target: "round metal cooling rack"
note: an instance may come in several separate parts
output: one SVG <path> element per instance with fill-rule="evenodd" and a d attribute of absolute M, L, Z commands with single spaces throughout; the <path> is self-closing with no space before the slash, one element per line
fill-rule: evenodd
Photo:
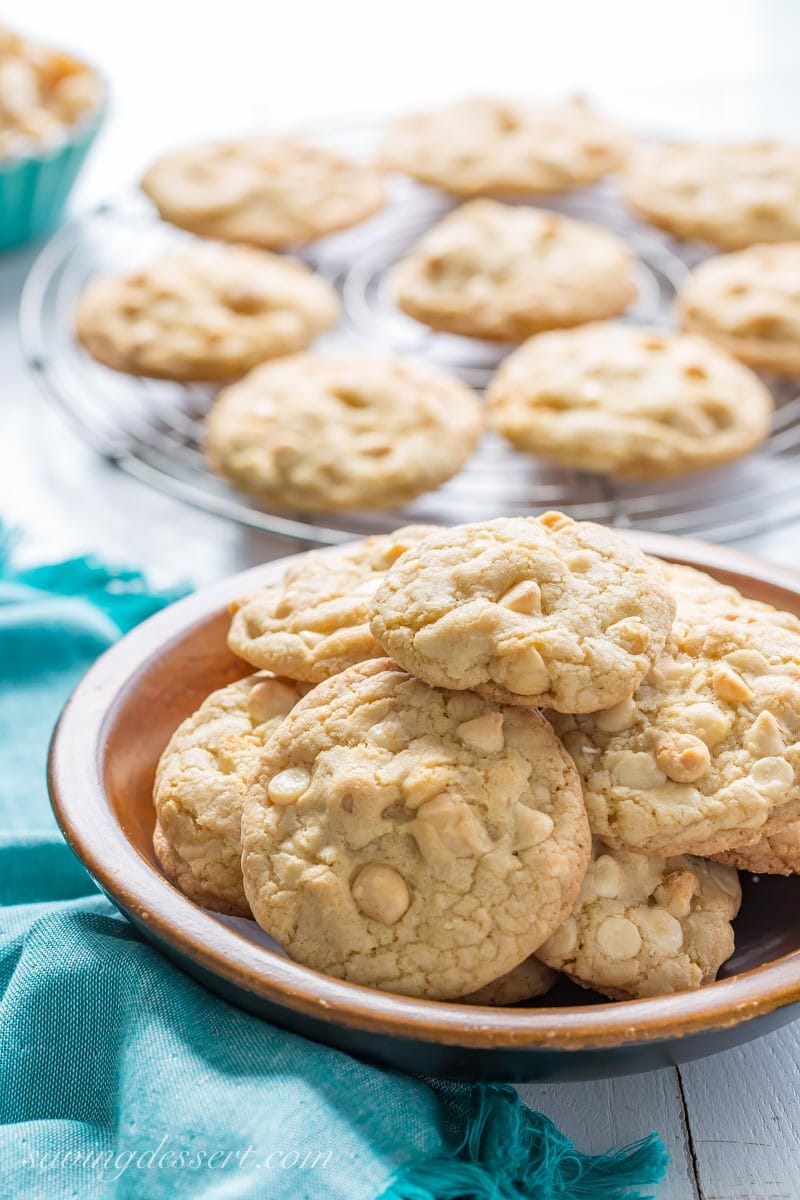
<path fill-rule="evenodd" d="M 800 518 L 800 395 L 787 381 L 769 381 L 778 406 L 771 437 L 759 451 L 728 467 L 660 483 L 623 483 L 587 473 L 566 471 L 513 449 L 489 433 L 459 476 L 400 511 L 326 516 L 320 524 L 307 515 L 271 511 L 226 485 L 209 471 L 201 450 L 203 419 L 213 399 L 213 389 L 134 379 L 100 366 L 77 346 L 72 334 L 76 298 L 88 278 L 96 273 L 132 269 L 191 237 L 158 221 L 144 199 L 131 195 L 102 206 L 55 234 L 36 260 L 23 291 L 20 314 L 21 337 L 28 363 L 46 392 L 97 451 L 128 474 L 196 506 L 253 528 L 314 544 L 334 543 L 408 522 L 455 523 L 562 507 L 574 516 L 619 526 L 734 540 Z M 452 203 L 433 192 L 401 179 L 386 210 L 359 227 L 325 239 L 303 254 L 305 261 L 337 286 L 345 313 L 341 326 L 318 342 L 321 351 L 364 350 L 402 354 L 448 369 L 481 390 L 509 348 L 433 332 L 395 308 L 386 289 L 387 270 Z M 639 324 L 671 325 L 674 297 L 686 275 L 692 257 L 667 237 L 636 222 L 624 209 L 611 185 L 603 184 L 549 204 L 564 213 L 608 226 L 623 236 L 638 256 L 638 299 L 626 318 Z M 357 155 L 368 148 L 375 131 L 353 130 L 327 136 L 328 143 Z"/>

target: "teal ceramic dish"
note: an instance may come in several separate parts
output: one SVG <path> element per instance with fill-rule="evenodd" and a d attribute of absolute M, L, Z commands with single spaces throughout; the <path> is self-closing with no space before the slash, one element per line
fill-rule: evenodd
<path fill-rule="evenodd" d="M 105 110 L 102 106 L 78 123 L 55 144 L 45 147 L 34 146 L 31 150 L 0 161 L 0 252 L 6 251 L 49 233 L 58 223 L 69 195 L 101 126 Z"/>

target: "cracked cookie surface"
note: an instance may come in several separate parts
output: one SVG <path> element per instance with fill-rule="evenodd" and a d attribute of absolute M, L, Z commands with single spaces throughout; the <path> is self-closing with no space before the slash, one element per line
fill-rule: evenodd
<path fill-rule="evenodd" d="M 474 97 L 438 109 L 402 117 L 391 125 L 381 149 L 382 160 L 390 167 L 445 190 L 465 197 L 482 195 L 531 196 L 589 184 L 619 167 L 631 143 L 625 131 L 596 113 L 579 97 L 555 104 L 526 104 L 488 97 Z"/>
<path fill-rule="evenodd" d="M 396 507 L 445 482 L 459 471 L 478 444 L 483 424 L 482 410 L 474 393 L 458 379 L 409 361 L 365 356 L 324 358 L 308 354 L 295 356 L 259 366 L 244 379 L 219 393 L 206 424 L 206 451 L 213 468 L 243 490 L 279 508 L 294 508 L 306 512 L 326 512 L 365 507 L 382 509 Z"/>
<path fill-rule="evenodd" d="M 731 606 L 724 609 L 684 602 L 678 590 L 678 613 L 666 648 L 634 696 L 603 713 L 566 717 L 553 712 L 552 721 L 579 769 L 593 832 L 614 847 L 656 854 L 715 855 L 781 829 L 800 815 L 800 636 L 794 623 L 785 626 L 768 612 Z"/>
<path fill-rule="evenodd" d="M 331 151 L 294 138 L 266 136 L 198 144 L 163 155 L 145 174 L 141 186 L 164 220 L 202 236 L 275 249 L 303 245 L 323 235 L 356 224 L 373 214 L 385 204 L 386 194 L 382 172 L 375 167 L 351 161 Z"/>
<path fill-rule="evenodd" d="M 634 209 L 647 220 L 684 239 L 700 239 L 727 249 L 737 249 L 761 242 L 788 241 L 800 237 L 800 147 L 777 142 L 759 142 L 710 145 L 684 143 L 640 145 L 631 155 L 625 175 L 625 196 Z"/>
<path fill-rule="evenodd" d="M 216 911 L 249 917 L 250 913 L 242 885 L 240 829 L 242 801 L 248 772 L 256 755 L 306 689 L 303 685 L 260 672 L 213 692 L 176 730 L 158 762 L 153 798 L 157 815 L 154 849 L 165 872 L 191 900 Z"/>
<path fill-rule="evenodd" d="M 737 459 L 758 445 L 768 435 L 773 404 L 770 393 L 753 373 L 704 338 L 603 322 L 574 330 L 544 333 L 525 343 L 502 363 L 488 390 L 490 423 L 517 448 L 547 456 L 564 467 L 635 479 L 670 477 Z"/>
<path fill-rule="evenodd" d="M 301 262 L 252 248 L 202 244 L 167 256 L 137 271 L 121 276 L 97 277 L 89 282 L 80 297 L 76 318 L 77 337 L 86 350 L 105 365 L 130 374 L 187 382 L 233 379 L 265 360 L 305 349 L 316 336 L 336 323 L 341 308 L 334 290 Z"/>
<path fill-rule="evenodd" d="M 577 896 L 589 852 L 588 826 L 575 770 L 550 727 L 539 714 L 497 705 L 470 693 L 451 693 L 430 688 L 385 659 L 359 664 L 317 686 L 304 698 L 270 741 L 249 784 L 242 825 L 245 890 L 258 923 L 296 960 L 339 978 L 403 994 L 441 998 L 465 997 L 520 964 L 561 923 Z"/>
<path fill-rule="evenodd" d="M 741 251 L 711 258 L 696 268 L 679 297 L 680 316 L 686 328 L 711 338 L 739 359 L 756 367 L 792 376 L 800 374 L 800 242 L 757 245 Z"/>
<path fill-rule="evenodd" d="M 502 702 L 574 712 L 589 712 L 610 706 L 631 695 L 664 646 L 675 608 L 660 566 L 619 535 L 602 527 L 550 512 L 539 518 L 505 518 L 447 529 L 408 551 L 390 568 L 372 600 L 372 632 L 387 652 L 409 671 L 434 686 L 476 690 Z"/>
<path fill-rule="evenodd" d="M 374 535 L 336 552 L 310 551 L 293 560 L 280 583 L 259 590 L 235 604 L 227 643 L 233 652 L 252 665 L 287 677 L 317 683 L 363 660 L 385 655 L 369 628 L 369 602 L 389 566 L 409 548 L 437 531 L 435 526 L 406 526 L 388 535 Z"/>
<path fill-rule="evenodd" d="M 408 314 L 436 330 L 500 341 L 518 341 L 543 330 L 571 326 L 620 314 L 636 297 L 632 255 L 621 240 L 606 229 L 539 209 L 506 205 L 490 200 L 476 200 L 459 207 L 427 232 L 391 272 L 388 283 L 399 306 Z"/>
<path fill-rule="evenodd" d="M 595 841 L 591 861 L 572 914 L 536 953 L 545 963 L 585 985 L 618 999 L 652 996 L 696 988 L 714 979 L 722 963 L 734 952 L 734 934 L 730 923 L 739 911 L 741 892 L 736 870 L 687 856 L 667 857 L 651 856 L 615 850 Z"/>

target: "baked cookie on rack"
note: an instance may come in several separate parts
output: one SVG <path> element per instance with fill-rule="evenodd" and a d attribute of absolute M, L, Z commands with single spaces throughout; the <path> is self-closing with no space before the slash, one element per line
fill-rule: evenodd
<path fill-rule="evenodd" d="M 80 296 L 76 317 L 77 339 L 93 357 L 111 368 L 130 374 L 184 382 L 234 379 L 265 360 L 302 350 L 339 319 L 340 305 L 334 289 L 301 262 L 253 248 L 198 242 L 130 274 L 92 278 Z"/>
<path fill-rule="evenodd" d="M 386 194 L 382 171 L 373 166 L 351 161 L 325 148 L 290 137 L 264 136 L 198 144 L 163 155 L 145 174 L 141 185 L 165 221 L 203 236 L 275 249 L 303 245 L 324 235 L 357 224 L 376 212 L 385 204 Z"/>
<path fill-rule="evenodd" d="M 595 841 L 591 862 L 572 914 L 537 952 L 537 956 L 548 965 L 584 985 L 617 999 L 652 996 L 696 988 L 714 979 L 719 969 L 734 951 L 734 936 L 731 922 L 740 908 L 741 890 L 735 869 L 687 856 L 664 857 L 617 851 Z"/>
<path fill-rule="evenodd" d="M 270 741 L 250 782 L 242 823 L 244 888 L 257 921 L 294 959 L 328 974 L 395 993 L 443 999 L 467 996 L 519 965 L 554 931 L 573 907 L 588 860 L 590 837 L 576 772 L 550 726 L 537 714 L 502 706 L 474 695 L 432 689 L 385 659 L 362 663 L 318 685 L 303 699 Z"/>
<path fill-rule="evenodd" d="M 446 529 L 410 548 L 386 573 L 373 598 L 371 630 L 382 646 L 401 666 L 433 686 L 475 690 L 501 703 L 587 713 L 629 699 L 663 648 L 676 609 L 661 567 L 622 536 L 602 526 L 572 520 L 558 512 L 537 517 L 504 518 Z"/>
<path fill-rule="evenodd" d="M 490 423 L 517 448 L 549 457 L 562 466 L 629 479 L 665 478 L 727 463 L 746 454 L 767 437 L 774 403 L 768 390 L 754 374 L 705 338 L 614 323 L 598 323 L 567 331 L 545 333 L 529 340 L 502 363 L 488 389 Z"/>
<path fill-rule="evenodd" d="M 619 314 L 635 299 L 637 292 L 632 254 L 618 236 L 603 228 L 540 209 L 507 205 L 485 199 L 472 201 L 454 210 L 433 227 L 390 272 L 389 285 L 400 308 L 432 329 L 491 340 L 519 341 L 542 330 L 566 327 Z"/>
<path fill-rule="evenodd" d="M 461 100 L 435 110 L 403 116 L 391 125 L 382 145 L 382 158 L 386 165 L 435 186 L 464 197 L 484 195 L 527 196 L 556 192 L 593 183 L 620 166 L 630 146 L 630 136 L 615 124 L 594 112 L 581 97 L 550 104 L 521 103 L 496 98 L 478 97 Z"/>
<path fill-rule="evenodd" d="M 698 239 L 726 249 L 738 249 L 761 242 L 781 242 L 800 238 L 800 147 L 772 140 L 714 145 L 675 143 L 641 145 L 630 155 L 625 176 L 625 196 L 638 215 L 682 239 Z"/>
<path fill-rule="evenodd" d="M 459 471 L 478 444 L 483 424 L 482 410 L 473 391 L 455 378 L 413 362 L 394 358 L 355 356 L 328 358 L 302 354 L 264 365 L 218 395 L 207 422 L 206 452 L 213 468 L 243 490 L 274 506 L 308 512 L 328 512 L 362 508 L 394 508 L 443 483 Z"/>
<path fill-rule="evenodd" d="M 707 857 L 750 844 L 785 827 L 800 817 L 800 634 L 795 627 L 785 627 L 765 613 L 686 606 L 678 590 L 678 613 L 666 648 L 634 696 L 603 712 L 580 716 L 551 713 L 551 720 L 578 766 L 593 832 L 612 847 L 659 855 L 694 854 Z"/>
<path fill-rule="evenodd" d="M 154 797 L 157 819 L 153 846 L 164 871 L 190 899 L 217 912 L 244 916 L 251 915 L 242 885 L 240 832 L 242 800 L 246 790 L 247 773 L 256 756 L 307 688 L 300 684 L 259 672 L 213 692 L 176 730 L 162 755 L 157 768 Z"/>
<path fill-rule="evenodd" d="M 686 328 L 711 338 L 740 360 L 763 369 L 791 376 L 800 375 L 800 241 L 788 243 L 761 244 L 736 252 L 711 258 L 696 268 L 679 298 L 681 321 Z"/>
<path fill-rule="evenodd" d="M 251 665 L 309 683 L 317 683 L 361 661 L 385 655 L 369 628 L 370 602 L 387 569 L 407 550 L 438 530 L 434 526 L 406 526 L 388 535 L 375 535 L 335 551 L 310 551 L 290 564 L 280 584 L 260 589 L 235 604 L 227 643 L 232 651 Z"/>

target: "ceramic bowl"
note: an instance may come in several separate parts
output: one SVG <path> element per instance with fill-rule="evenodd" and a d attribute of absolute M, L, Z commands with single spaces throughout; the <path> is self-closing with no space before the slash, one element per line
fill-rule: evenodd
<path fill-rule="evenodd" d="M 50 784 L 53 806 L 64 835 L 104 892 L 147 939 L 205 986 L 264 1019 L 371 1061 L 401 1070 L 455 1078 L 522 1080 L 602 1077 L 657 1068 L 720 1051 L 771 1030 L 799 1015 L 800 987 L 800 878 L 743 877 L 744 901 L 736 925 L 736 952 L 716 982 L 689 993 L 612 1003 L 564 982 L 534 1007 L 490 1008 L 410 999 L 336 980 L 290 961 L 247 920 L 230 920 L 195 906 L 161 875 L 151 845 L 154 817 L 151 796 L 155 765 L 171 733 L 209 692 L 249 672 L 226 648 L 227 602 L 281 577 L 286 559 L 240 574 L 183 600 L 139 626 L 105 654 L 85 676 L 64 710 L 51 747 Z M 635 540 L 647 551 L 701 568 L 753 597 L 800 614 L 800 576 L 732 550 L 656 535 L 638 535 Z"/>

